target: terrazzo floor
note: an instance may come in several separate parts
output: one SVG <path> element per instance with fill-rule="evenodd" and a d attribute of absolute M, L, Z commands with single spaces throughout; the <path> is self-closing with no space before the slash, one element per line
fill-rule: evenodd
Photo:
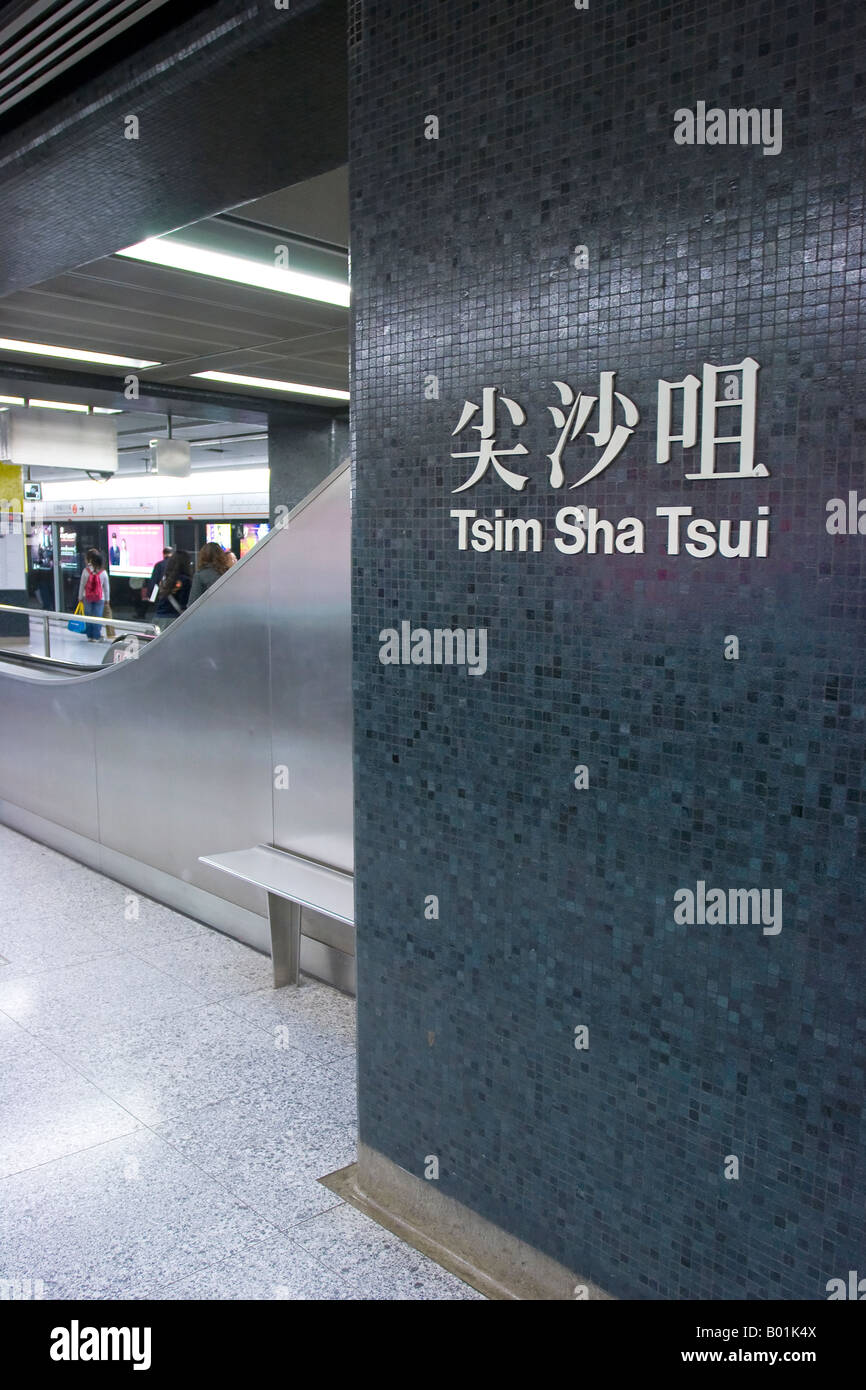
<path fill-rule="evenodd" d="M 48 1299 L 465 1300 L 483 1296 L 336 1197 L 316 1179 L 354 1161 L 356 1139 L 354 1000 L 307 978 L 300 989 L 272 989 L 269 959 L 0 825 L 0 1282 L 27 1280 Z"/>

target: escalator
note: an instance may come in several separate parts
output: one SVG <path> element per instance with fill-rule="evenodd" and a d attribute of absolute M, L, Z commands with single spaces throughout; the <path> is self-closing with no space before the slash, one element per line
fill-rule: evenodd
<path fill-rule="evenodd" d="M 265 892 L 201 863 L 200 857 L 257 844 L 271 845 L 338 870 L 353 872 L 349 463 L 334 472 L 162 634 L 142 647 L 135 659 L 88 669 L 5 650 L 0 661 L 0 718 L 5 735 L 0 760 L 0 821 L 142 892 L 265 952 L 270 946 Z M 326 918 L 306 908 L 302 920 L 301 967 L 346 989 L 354 944 Z"/>

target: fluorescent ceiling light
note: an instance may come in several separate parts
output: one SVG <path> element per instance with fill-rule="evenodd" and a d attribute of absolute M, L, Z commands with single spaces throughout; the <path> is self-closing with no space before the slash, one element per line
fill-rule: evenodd
<path fill-rule="evenodd" d="M 105 353 L 93 352 L 81 349 L 0 338 L 0 350 L 102 364 L 143 368 L 153 367 L 163 365 L 158 362 Z"/>
<path fill-rule="evenodd" d="M 319 387 L 290 382 L 215 371 L 191 373 L 195 377 L 221 382 L 265 389 L 285 391 L 331 399 L 347 401 L 351 398 L 348 391 L 331 388 Z"/>
<path fill-rule="evenodd" d="M 26 406 L 71 411 L 82 413 L 107 414 L 122 413 L 121 408 L 109 408 L 96 406 L 92 408 L 85 404 L 73 403 L 66 403 L 54 401 L 22 398 L 7 396 L 0 396 L 0 403 L 7 405 Z"/>
<path fill-rule="evenodd" d="M 287 269 L 282 269 L 262 262 L 204 249 L 167 238 L 152 238 L 118 252 L 120 256 L 282 293 L 346 307 L 350 304 L 350 287 L 342 282 Z"/>

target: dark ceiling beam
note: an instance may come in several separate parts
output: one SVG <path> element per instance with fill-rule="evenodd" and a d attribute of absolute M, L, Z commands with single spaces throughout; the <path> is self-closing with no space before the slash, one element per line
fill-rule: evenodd
<path fill-rule="evenodd" d="M 84 394 L 96 404 L 118 407 L 131 412 L 164 412 L 179 404 L 194 407 L 204 418 L 258 422 L 265 418 L 318 427 L 330 419 L 348 420 L 348 404 L 336 407 L 254 397 L 220 390 L 179 387 L 156 381 L 150 382 L 146 372 L 139 372 L 140 396 L 138 400 L 127 400 L 124 395 L 124 378 L 94 373 L 81 373 L 60 368 L 52 368 L 0 361 L 0 395 L 39 396 L 41 386 Z"/>
<path fill-rule="evenodd" d="M 236 0 L 221 0 L 4 137 L 0 145 L 0 296 L 24 288 L 138 242 L 336 168 L 347 161 L 346 0 L 294 0 L 289 9 L 276 9 L 272 0 L 240 6 Z M 124 139 L 125 116 L 138 117 L 139 139 Z"/>

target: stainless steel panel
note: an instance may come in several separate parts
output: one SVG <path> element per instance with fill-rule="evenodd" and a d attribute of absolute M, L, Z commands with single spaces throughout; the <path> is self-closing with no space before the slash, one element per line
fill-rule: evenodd
<path fill-rule="evenodd" d="M 0 675 L 0 798 L 98 841 L 97 771 L 94 732 L 100 720 L 101 704 L 87 699 L 85 691 L 78 688 L 79 680 L 90 688 L 91 677 L 58 678 L 49 682 L 30 676 L 25 668 L 5 668 Z"/>
<path fill-rule="evenodd" d="M 356 990 L 356 966 L 355 957 L 303 936 L 301 940 L 301 970 L 322 980 L 347 993 L 354 994 Z"/>
<path fill-rule="evenodd" d="M 245 562 L 144 649 L 137 660 L 120 665 L 114 716 L 106 721 L 100 738 L 98 791 L 103 843 L 252 909 L 260 900 L 256 892 L 241 884 L 218 884 L 217 875 L 197 863 L 198 855 L 238 848 L 270 837 L 272 774 L 269 743 L 269 633 L 265 565 Z M 291 548 L 288 531 L 278 541 Z"/>
<path fill-rule="evenodd" d="M 303 908 L 301 918 L 303 935 L 348 954 L 354 954 L 355 932 L 354 926 L 325 915 L 310 908 Z"/>
<path fill-rule="evenodd" d="M 273 550 L 270 568 L 272 630 L 271 659 L 273 699 L 272 718 L 273 762 L 289 768 L 289 788 L 273 792 L 274 845 L 350 872 L 354 871 L 351 680 L 345 677 L 351 670 L 350 473 L 345 467 L 291 515 L 290 529 L 294 540 L 284 564 L 282 552 Z"/>
<path fill-rule="evenodd" d="M 266 917 L 264 891 L 199 863 L 199 856 L 270 843 L 350 871 L 353 867 L 349 559 L 349 469 L 345 465 L 295 510 L 285 528 L 275 530 L 135 659 L 91 674 L 44 682 L 0 665 L 0 799 L 103 845 L 105 861 L 150 866 L 155 882 L 179 883 L 227 902 L 229 932 L 249 941 L 251 916 Z M 289 791 L 274 790 L 274 765 L 290 767 Z M 232 903 L 237 905 L 239 927 L 231 930 Z"/>

